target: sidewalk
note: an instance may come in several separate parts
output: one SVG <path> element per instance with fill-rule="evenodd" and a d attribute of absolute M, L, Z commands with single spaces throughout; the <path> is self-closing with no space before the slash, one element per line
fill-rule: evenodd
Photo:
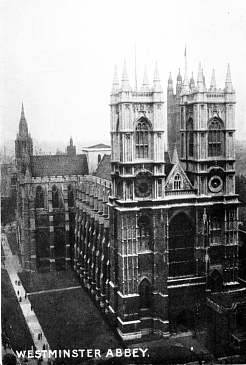
<path fill-rule="evenodd" d="M 47 340 L 44 334 L 40 324 L 32 308 L 26 292 L 24 288 L 21 283 L 20 279 L 17 273 L 17 268 L 19 267 L 19 263 L 15 256 L 12 253 L 7 239 L 6 234 L 2 233 L 1 237 L 2 243 L 5 259 L 5 268 L 8 273 L 9 277 L 17 298 L 31 335 L 33 339 L 34 344 L 37 350 L 43 350 L 45 345 L 46 351 L 50 348 Z M 47 359 L 43 359 L 43 364 L 47 364 Z M 40 334 L 42 334 L 42 339 L 38 339 Z M 22 298 L 20 303 L 19 298 Z"/>

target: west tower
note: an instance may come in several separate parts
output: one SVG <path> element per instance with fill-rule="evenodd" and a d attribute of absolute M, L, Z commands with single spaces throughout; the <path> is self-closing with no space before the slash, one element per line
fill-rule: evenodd
<path fill-rule="evenodd" d="M 116 325 L 119 333 L 123 339 L 138 338 L 153 331 L 165 334 L 168 330 L 167 311 L 163 310 L 167 305 L 167 296 L 165 292 L 166 273 L 164 265 L 165 257 L 165 246 L 162 241 L 163 218 L 161 210 L 157 207 L 164 200 L 165 190 L 164 129 L 163 94 L 159 78 L 158 71 L 156 66 L 152 86 L 149 85 L 146 69 L 145 71 L 141 88 L 133 90 L 130 86 L 125 64 L 120 85 L 115 72 L 111 97 L 111 140 L 112 154 L 111 160 L 112 192 L 110 200 L 110 236 L 111 246 L 110 258 L 111 262 L 110 283 L 110 310 L 116 321 Z"/>

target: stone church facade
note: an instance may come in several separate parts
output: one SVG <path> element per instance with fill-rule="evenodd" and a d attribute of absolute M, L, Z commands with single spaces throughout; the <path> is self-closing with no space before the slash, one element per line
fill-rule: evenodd
<path fill-rule="evenodd" d="M 79 177 L 89 172 L 85 155 L 77 155 L 71 138 L 65 155 L 34 155 L 32 138 L 28 132 L 28 127 L 24 112 L 23 104 L 20 118 L 19 129 L 15 143 L 15 149 L 17 173 L 17 230 L 23 268 L 27 270 L 52 270 L 65 268 L 69 268 L 72 258 L 74 236 L 76 187 Z"/>
<path fill-rule="evenodd" d="M 243 326 L 246 310 L 245 290 L 238 278 L 238 198 L 235 192 L 235 151 L 234 146 L 235 120 L 235 95 L 228 67 L 224 89 L 217 89 L 214 74 L 210 88 L 206 89 L 203 72 L 199 69 L 197 83 L 189 83 L 186 74 L 181 84 L 179 94 L 179 111 L 180 135 L 174 143 L 169 140 L 169 146 L 174 145 L 169 155 L 164 148 L 164 99 L 157 68 L 151 86 L 145 73 L 141 89 L 131 89 L 125 65 L 120 83 L 115 72 L 111 97 L 111 158 L 105 155 L 93 176 L 89 174 L 85 165 L 64 176 L 37 176 L 31 156 L 32 147 L 27 133 L 24 157 L 25 172 L 20 173 L 19 203 L 27 214 L 20 219 L 20 241 L 25 250 L 23 254 L 32 263 L 30 267 L 34 269 L 38 250 L 45 238 L 38 240 L 39 230 L 43 229 L 49 238 L 46 257 L 52 269 L 56 260 L 53 253 L 62 241 L 64 262 L 72 265 L 80 281 L 117 330 L 123 340 L 138 339 L 151 334 L 166 336 L 180 328 L 194 328 L 200 323 L 210 322 L 209 330 L 215 347 L 230 345 L 233 337 L 236 343 L 241 342 L 237 334 Z M 46 206 L 40 208 L 34 204 L 38 186 L 44 187 Z M 56 208 L 52 189 L 55 184 L 58 190 Z M 216 317 L 217 329 L 212 327 L 212 317 Z M 168 114 L 168 124 L 174 120 Z M 180 140 L 179 154 L 176 146 Z M 21 141 L 23 132 L 16 139 Z M 23 243 L 28 235 L 28 244 Z M 22 162 L 17 160 L 20 170 Z M 63 221 L 57 219 L 61 214 Z M 168 104 L 168 113 L 172 110 Z"/>

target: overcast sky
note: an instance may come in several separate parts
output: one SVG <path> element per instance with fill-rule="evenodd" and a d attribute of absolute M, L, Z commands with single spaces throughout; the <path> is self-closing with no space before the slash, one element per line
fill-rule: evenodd
<path fill-rule="evenodd" d="M 37 140 L 67 142 L 72 135 L 76 144 L 79 142 L 85 145 L 100 141 L 108 143 L 110 122 L 109 100 L 115 63 L 121 76 L 124 59 L 126 59 L 129 74 L 133 85 L 134 67 L 134 44 L 136 44 L 138 84 L 142 82 L 144 65 L 147 66 L 150 81 L 152 81 L 154 64 L 157 60 L 165 97 L 169 71 L 176 80 L 178 67 L 184 72 L 184 48 L 187 43 L 188 72 L 193 71 L 196 80 L 199 60 L 201 61 L 206 77 L 207 86 L 210 82 L 212 69 L 215 68 L 217 85 L 224 88 L 227 63 L 230 63 L 233 84 L 236 90 L 237 103 L 236 110 L 236 119 L 237 137 L 246 140 L 246 1 L 198 0 L 175 1 L 113 0 L 104 1 L 82 0 L 2 0 L 0 12 L 2 28 L 0 60 L 2 76 L 0 81 L 1 91 L 0 100 L 3 142 L 15 138 L 18 127 L 22 99 L 24 102 L 26 117 L 32 137 Z"/>

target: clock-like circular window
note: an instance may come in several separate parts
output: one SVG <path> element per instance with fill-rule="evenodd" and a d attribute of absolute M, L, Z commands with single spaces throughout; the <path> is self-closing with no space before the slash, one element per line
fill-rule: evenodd
<path fill-rule="evenodd" d="M 151 191 L 152 185 L 151 180 L 149 175 L 144 173 L 140 173 L 142 174 L 137 175 L 135 182 L 135 193 L 136 197 L 138 197 L 142 198 L 147 197 L 151 195 Z"/>
<path fill-rule="evenodd" d="M 211 177 L 208 184 L 209 190 L 212 192 L 217 193 L 221 191 L 223 187 L 223 182 L 221 178 L 222 177 L 220 177 L 216 175 L 216 176 Z"/>

